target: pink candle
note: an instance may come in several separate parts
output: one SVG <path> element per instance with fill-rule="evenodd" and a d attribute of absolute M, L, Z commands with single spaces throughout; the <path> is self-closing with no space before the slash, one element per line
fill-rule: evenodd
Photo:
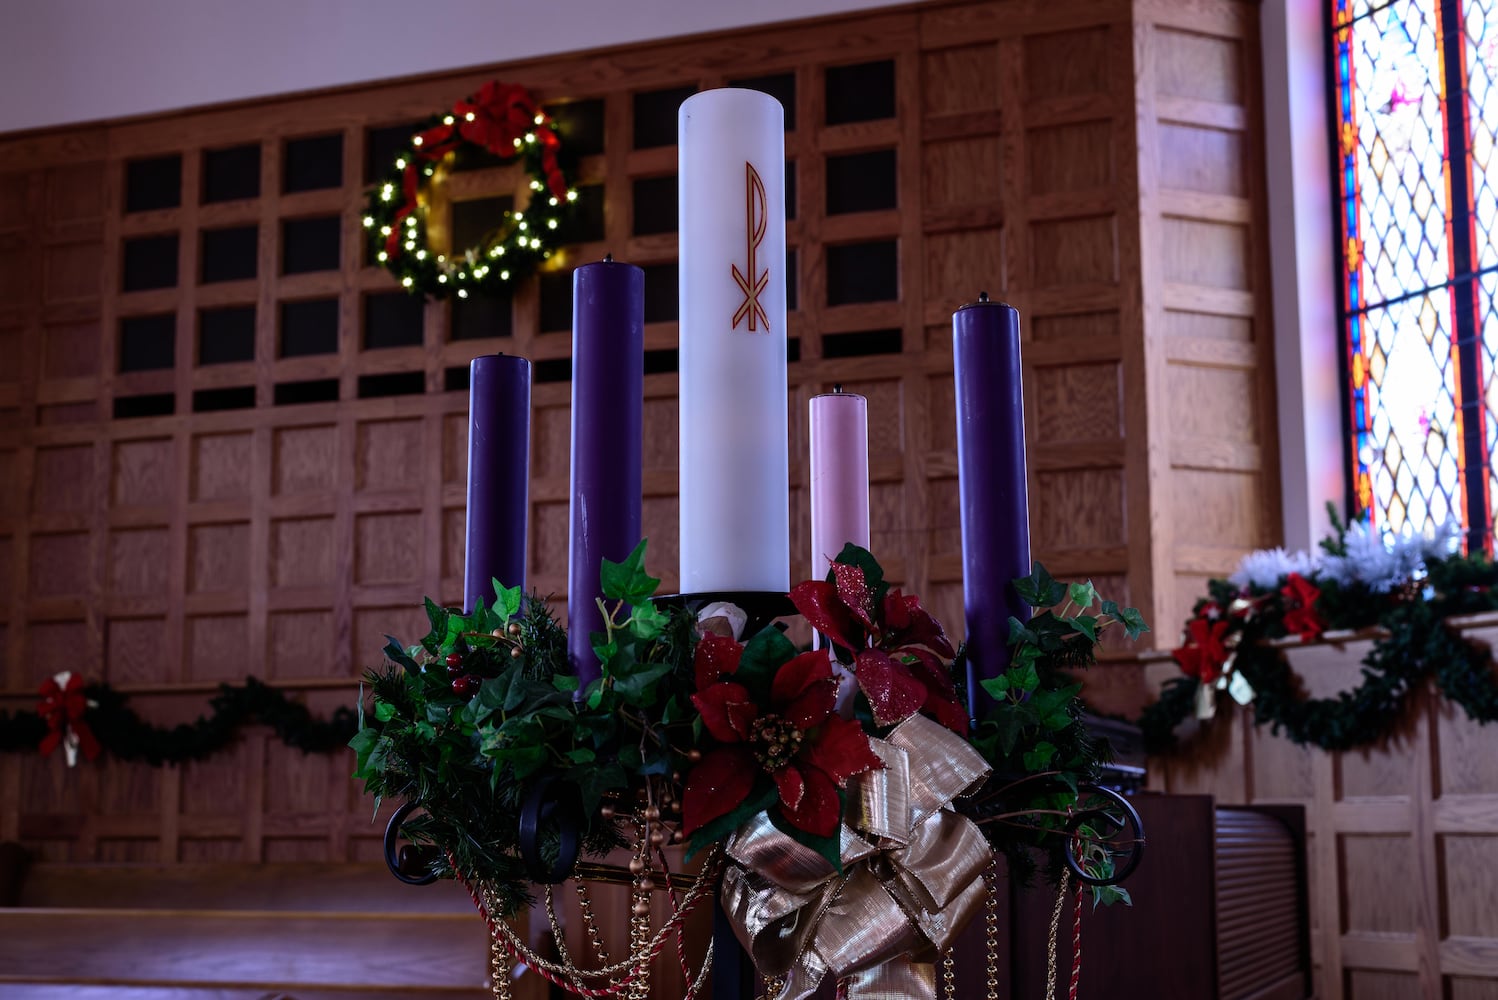
<path fill-rule="evenodd" d="M 870 542 L 867 406 L 865 396 L 842 392 L 841 384 L 831 393 L 820 394 L 810 399 L 811 578 L 824 579 L 831 563 L 848 541 L 868 549 Z"/>

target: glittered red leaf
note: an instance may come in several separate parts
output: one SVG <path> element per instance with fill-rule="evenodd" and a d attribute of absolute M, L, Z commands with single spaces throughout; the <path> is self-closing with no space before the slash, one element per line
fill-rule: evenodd
<path fill-rule="evenodd" d="M 781 811 L 784 818 L 792 825 L 816 836 L 829 837 L 838 832 L 841 816 L 841 805 L 836 786 L 828 776 L 813 768 L 807 768 L 802 773 L 804 789 L 797 807 L 793 809 L 783 805 Z"/>
<path fill-rule="evenodd" d="M 835 586 L 824 581 L 807 580 L 799 584 L 790 591 L 789 596 L 798 611 L 812 627 L 845 649 L 855 651 L 862 646 L 862 631 L 847 608 L 839 598 Z"/>
<path fill-rule="evenodd" d="M 832 568 L 838 597 L 857 621 L 870 630 L 874 629 L 874 602 L 862 567 L 834 561 Z"/>
<path fill-rule="evenodd" d="M 804 731 L 823 720 L 834 709 L 837 692 L 837 681 L 832 672 L 830 658 L 826 650 L 801 653 L 780 667 L 773 678 L 771 696 L 775 711 Z"/>
<path fill-rule="evenodd" d="M 833 715 L 820 728 L 815 742 L 800 753 L 798 759 L 828 775 L 840 787 L 851 777 L 869 770 L 883 768 L 883 763 L 870 746 L 869 738 L 858 722 Z"/>
<path fill-rule="evenodd" d="M 751 725 L 759 714 L 758 707 L 752 702 L 748 690 L 742 685 L 729 682 L 723 682 L 709 686 L 706 690 L 691 695 L 691 700 L 701 714 L 704 725 L 715 738 L 726 743 L 735 743 L 747 740 Z"/>
<path fill-rule="evenodd" d="M 903 601 L 910 625 L 903 641 L 927 646 L 943 657 L 950 658 L 954 655 L 954 651 L 940 623 L 920 605 L 919 598 L 914 595 L 905 595 Z"/>
<path fill-rule="evenodd" d="M 805 780 L 801 771 L 793 765 L 788 765 L 773 773 L 772 777 L 776 784 L 780 799 L 785 809 L 790 810 L 795 810 L 801 805 L 805 790 Z"/>
<path fill-rule="evenodd" d="M 698 764 L 687 773 L 683 801 L 683 833 L 688 836 L 700 827 L 730 812 L 746 799 L 760 770 L 748 749 L 737 747 L 724 747 L 709 751 Z"/>
<path fill-rule="evenodd" d="M 886 593 L 882 606 L 882 614 L 884 626 L 887 631 L 896 632 L 902 631 L 909 627 L 910 622 L 909 615 L 904 598 L 899 588 L 893 588 Z"/>
<path fill-rule="evenodd" d="M 895 725 L 919 710 L 925 702 L 927 694 L 925 685 L 904 666 L 895 662 L 883 650 L 865 649 L 857 655 L 855 673 L 861 689 L 871 704 L 875 723 L 881 727 Z"/>
<path fill-rule="evenodd" d="M 731 674 L 737 671 L 743 650 L 743 646 L 731 638 L 709 633 L 698 642 L 694 658 L 694 669 L 697 690 L 703 691 L 721 679 L 723 675 Z"/>
<path fill-rule="evenodd" d="M 928 696 L 921 710 L 949 729 L 965 737 L 969 734 L 969 720 L 966 710 L 954 700 L 945 697 L 933 690 L 928 689 Z"/>
<path fill-rule="evenodd" d="M 944 696 L 950 700 L 955 700 L 956 690 L 949 670 L 937 656 L 926 648 L 912 646 L 895 650 L 893 656 L 903 658 L 909 658 L 908 664 L 913 674 L 922 680 L 930 690 Z"/>

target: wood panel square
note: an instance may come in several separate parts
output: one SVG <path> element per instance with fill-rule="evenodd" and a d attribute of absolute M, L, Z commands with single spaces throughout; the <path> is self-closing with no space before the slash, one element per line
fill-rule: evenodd
<path fill-rule="evenodd" d="M 443 452 L 442 477 L 444 484 L 465 485 L 467 476 L 469 416 L 465 412 L 445 415 L 442 419 L 442 430 Z"/>
<path fill-rule="evenodd" d="M 1249 550 L 1270 544 L 1262 479 L 1258 474 L 1226 471 L 1176 469 L 1171 504 L 1175 537 L 1178 544 Z"/>
<path fill-rule="evenodd" d="M 571 405 L 561 406 L 536 406 L 533 411 L 532 446 L 531 464 L 533 477 L 566 477 L 570 475 Z"/>
<path fill-rule="evenodd" d="M 382 650 L 387 643 L 386 634 L 393 636 L 404 646 L 415 644 L 430 630 L 430 624 L 422 608 L 411 603 L 395 607 L 364 607 L 355 609 L 353 617 L 353 665 L 355 672 L 361 673 L 366 670 L 379 668 L 386 663 Z"/>
<path fill-rule="evenodd" d="M 901 582 L 898 575 L 902 574 L 908 525 L 903 482 L 879 482 L 870 485 L 870 549 L 888 569 L 892 581 Z M 912 511 L 910 516 L 920 516 Z M 875 453 L 871 444 L 871 453 Z"/>
<path fill-rule="evenodd" d="M 0 448 L 0 512 L 9 513 L 19 512 L 25 505 L 22 498 L 20 485 L 23 481 L 18 475 L 18 461 L 16 448 Z M 36 456 L 40 459 L 40 451 Z"/>
<path fill-rule="evenodd" d="M 1034 371 L 1034 404 L 1035 426 L 1032 436 L 1037 443 L 1114 439 L 1122 436 L 1122 382 L 1120 364 L 1110 361 L 1101 363 L 1037 367 Z"/>
<path fill-rule="evenodd" d="M 112 618 L 107 620 L 105 627 L 105 677 L 112 685 L 160 682 L 166 673 L 162 666 L 163 654 L 166 648 L 166 619 L 159 618 Z"/>
<path fill-rule="evenodd" d="M 943 312 L 955 310 L 959 305 L 976 300 L 980 291 L 986 291 L 997 298 L 1007 286 L 1004 255 L 1004 235 L 1001 229 L 979 229 L 945 234 L 929 234 L 925 237 L 923 259 L 925 297 L 928 309 L 939 308 Z"/>
<path fill-rule="evenodd" d="M 327 609 L 294 610 L 269 613 L 266 676 L 273 679 L 343 676 L 348 674 L 347 660 L 337 657 L 333 613 Z"/>
<path fill-rule="evenodd" d="M 44 329 L 42 339 L 42 372 L 44 378 L 74 378 L 98 375 L 101 335 L 97 321 L 69 324 L 49 325 Z"/>
<path fill-rule="evenodd" d="M 35 534 L 30 540 L 29 590 L 32 597 L 84 596 L 89 590 L 92 576 L 88 533 Z"/>
<path fill-rule="evenodd" d="M 35 468 L 32 492 L 32 507 L 33 511 L 64 512 L 91 510 L 95 507 L 93 446 L 85 444 L 48 447 L 38 447 L 35 453 Z"/>
<path fill-rule="evenodd" d="M 1295 744 L 1285 736 L 1273 734 L 1267 726 L 1251 728 L 1250 743 L 1254 800 L 1261 801 L 1312 800 L 1315 795 L 1314 772 L 1314 755 L 1320 751 Z M 1201 587 L 1195 593 L 1206 593 L 1205 588 Z"/>
<path fill-rule="evenodd" d="M 1493 734 L 1489 729 L 1475 724 L 1452 702 L 1443 700 L 1438 703 L 1436 714 L 1439 787 L 1438 793 L 1442 795 L 1498 795 L 1498 753 L 1493 753 Z M 1486 631 L 1467 635 L 1470 640 L 1483 642 L 1494 641 L 1491 632 Z"/>
<path fill-rule="evenodd" d="M 419 418 L 360 422 L 356 430 L 356 488 L 363 491 L 394 490 L 410 490 L 423 469 L 422 422 Z"/>
<path fill-rule="evenodd" d="M 1159 28 L 1154 31 L 1156 88 L 1159 94 L 1232 104 L 1242 104 L 1244 91 L 1244 69 L 1241 43 L 1235 39 L 1164 28 Z"/>
<path fill-rule="evenodd" d="M 1116 221 L 1112 215 L 1036 222 L 1030 225 L 1032 280 L 1037 287 L 1099 282 L 1110 283 L 1118 280 L 1118 263 Z"/>
<path fill-rule="evenodd" d="M 249 525 L 246 521 L 222 524 L 209 524 L 190 526 L 188 536 L 188 591 L 196 593 L 207 592 L 244 591 L 250 586 L 249 573 Z"/>
<path fill-rule="evenodd" d="M 220 864 L 247 861 L 244 842 L 236 838 L 182 838 L 179 843 L 179 861 L 185 864 Z"/>
<path fill-rule="evenodd" d="M 1417 763 L 1407 741 L 1396 737 L 1363 749 L 1344 752 L 1334 756 L 1337 793 L 1340 799 L 1407 797 L 1416 794 Z M 1361 682 L 1360 669 L 1348 669 L 1344 684 L 1337 684 L 1339 691 L 1348 689 Z M 1292 659 L 1292 664 L 1299 668 L 1299 662 Z M 1358 661 L 1354 660 L 1348 666 L 1353 668 Z"/>
<path fill-rule="evenodd" d="M 650 470 L 674 470 L 679 464 L 679 403 L 675 396 L 662 398 L 647 398 L 643 405 L 643 468 Z"/>
<path fill-rule="evenodd" d="M 272 585 L 279 587 L 331 586 L 334 581 L 335 550 L 337 539 L 333 517 L 310 517 L 306 518 L 273 520 L 270 527 L 270 573 Z"/>
<path fill-rule="evenodd" d="M 1102 469 L 1082 469 L 1034 473 L 1034 488 L 1030 508 L 1034 535 L 1032 543 L 1035 550 L 1080 549 L 1124 545 L 1126 528 L 1123 475 L 1122 470 Z"/>
<path fill-rule="evenodd" d="M 1108 27 L 1097 27 L 1084 30 L 1031 35 L 1024 38 L 1023 57 L 1025 94 L 1030 98 L 1047 98 L 1105 93 L 1109 91 L 1109 74 L 1111 54 Z"/>
<path fill-rule="evenodd" d="M 169 437 L 118 442 L 113 448 L 111 468 L 111 503 L 116 506 L 163 506 L 169 504 L 172 498 L 174 473 L 173 442 Z"/>
<path fill-rule="evenodd" d="M 996 109 L 999 103 L 998 50 L 994 43 L 976 45 L 925 52 L 922 57 L 922 84 L 923 112 L 929 115 Z"/>
<path fill-rule="evenodd" d="M 93 765 L 100 771 L 98 806 L 100 813 L 106 816 L 148 816 L 159 811 L 160 790 L 164 778 L 171 773 L 166 770 L 142 761 L 128 762 L 105 755 Z"/>
<path fill-rule="evenodd" d="M 20 759 L 21 791 L 20 801 L 26 803 L 27 813 L 60 816 L 74 816 L 80 814 L 83 804 L 82 797 L 78 793 L 77 771 L 68 767 L 63 754 L 55 753 L 44 757 L 38 754 L 27 754 Z"/>
<path fill-rule="evenodd" d="M 102 163 L 94 162 L 55 167 L 47 171 L 45 180 L 46 200 L 46 217 L 49 224 L 91 221 L 101 218 L 104 212 L 105 168 Z"/>
<path fill-rule="evenodd" d="M 1238 132 L 1184 125 L 1162 123 L 1158 129 L 1160 181 L 1163 188 L 1241 197 L 1246 196 L 1249 171 L 1255 167 L 1248 158 L 1244 134 Z"/>
<path fill-rule="evenodd" d="M 1163 329 L 1167 337 L 1177 338 L 1230 341 L 1248 343 L 1254 340 L 1253 323 L 1252 318 L 1170 310 L 1164 313 Z"/>
<path fill-rule="evenodd" d="M 262 842 L 263 857 L 260 859 L 266 863 L 325 863 L 332 862 L 329 839 L 325 837 L 268 837 Z"/>
<path fill-rule="evenodd" d="M 191 496 L 194 501 L 212 501 L 248 499 L 251 491 L 251 479 L 254 468 L 251 432 L 236 432 L 232 433 L 196 435 L 192 440 Z"/>
<path fill-rule="evenodd" d="M 266 747 L 265 775 L 265 807 L 267 811 L 279 815 L 297 814 L 310 828 L 326 822 L 327 814 L 334 799 L 332 773 L 336 770 L 341 778 L 345 769 L 335 763 L 332 755 L 310 756 L 277 740 L 269 740 Z"/>
<path fill-rule="evenodd" d="M 1258 401 L 1259 379 L 1254 370 L 1171 364 L 1168 368 L 1169 425 L 1174 439 L 1216 439 L 1247 443 L 1256 442 L 1259 426 Z"/>
<path fill-rule="evenodd" d="M 997 206 L 1001 200 L 1002 160 L 999 136 L 984 136 L 975 138 L 926 143 L 922 152 L 924 206 L 927 210 L 958 206 Z"/>
<path fill-rule="evenodd" d="M 1252 272 L 1249 235 L 1247 226 L 1179 218 L 1165 218 L 1162 224 L 1163 273 L 1166 281 L 1175 283 L 1244 290 L 1250 289 Z"/>
<path fill-rule="evenodd" d="M 1449 936 L 1498 939 L 1498 908 L 1494 905 L 1498 898 L 1498 834 L 1468 836 L 1448 835 L 1439 838 L 1442 874 L 1446 906 L 1445 929 Z"/>
<path fill-rule="evenodd" d="M 246 614 L 220 614 L 189 617 L 186 622 L 186 637 L 185 641 L 187 676 L 194 680 L 241 680 L 250 673 L 248 619 Z"/>
<path fill-rule="evenodd" d="M 168 860 L 161 857 L 161 842 L 155 838 L 101 837 L 96 841 L 96 861 L 109 864 L 117 863 L 124 864 L 157 863 Z"/>
<path fill-rule="evenodd" d="M 1421 995 L 1420 977 L 1412 972 L 1406 972 L 1360 969 L 1347 969 L 1341 995 L 1348 1000 L 1410 1000 Z"/>
<path fill-rule="evenodd" d="M 355 582 L 362 584 L 404 583 L 422 575 L 422 526 L 420 512 L 361 514 L 355 521 Z"/>
<path fill-rule="evenodd" d="M 930 479 L 927 484 L 927 501 L 925 511 L 927 546 L 930 557 L 944 556 L 951 557 L 961 556 L 961 522 L 959 481 L 955 478 Z"/>
<path fill-rule="evenodd" d="M 111 531 L 109 538 L 107 586 L 112 593 L 118 595 L 157 595 L 165 597 L 170 578 L 171 557 L 169 531 L 164 527 L 154 528 L 122 529 Z"/>
<path fill-rule="evenodd" d="M 82 620 L 62 620 L 64 621 L 31 622 L 26 625 L 26 650 L 23 658 L 26 687 L 31 688 L 65 670 L 80 673 L 86 677 L 97 672 L 99 667 L 97 647 L 90 640 L 89 630 Z"/>
<path fill-rule="evenodd" d="M 43 297 L 48 306 L 97 299 L 101 293 L 100 278 L 102 262 L 102 245 L 97 243 L 78 243 L 46 247 L 43 252 Z"/>
<path fill-rule="evenodd" d="M 1419 922 L 1418 897 L 1412 893 L 1388 891 L 1390 886 L 1420 884 L 1420 877 L 1413 844 L 1409 836 L 1344 834 L 1340 836 L 1341 872 L 1360 873 L 1365 877 L 1346 877 L 1342 880 L 1345 897 L 1344 925 L 1347 932 L 1363 931 L 1378 933 L 1414 933 Z M 1366 877 L 1376 872 L 1378 877 Z"/>
<path fill-rule="evenodd" d="M 442 510 L 443 543 L 442 548 L 442 574 L 444 578 L 457 579 L 463 575 L 466 555 L 466 508 Z"/>
<path fill-rule="evenodd" d="M 662 578 L 664 588 L 666 576 L 673 581 L 678 580 L 679 552 L 679 505 L 678 496 L 649 496 L 642 500 L 642 536 L 648 540 L 646 565 L 651 574 Z"/>
<path fill-rule="evenodd" d="M 0 608 L 8 608 L 13 594 L 14 570 L 14 564 L 16 548 L 14 538 L 9 535 L 0 535 Z M 0 671 L 2 677 L 4 671 Z"/>
<path fill-rule="evenodd" d="M 333 489 L 337 481 L 338 434 L 336 425 L 322 425 L 283 428 L 275 431 L 273 439 L 273 490 L 276 495 L 327 492 Z"/>
<path fill-rule="evenodd" d="M 904 450 L 904 423 L 905 419 L 903 381 L 896 379 L 876 381 L 853 381 L 842 383 L 845 392 L 863 395 L 866 399 L 869 445 L 869 452 L 872 456 L 901 454 Z"/>
<path fill-rule="evenodd" d="M 1027 187 L 1031 194 L 1038 195 L 1103 188 L 1113 183 L 1114 177 L 1112 122 L 1107 120 L 1030 129 L 1026 135 L 1027 165 Z"/>
<path fill-rule="evenodd" d="M 540 576 L 547 576 L 565 581 L 569 557 L 570 519 L 569 504 L 565 501 L 532 503 L 530 537 L 529 586 L 536 587 Z M 559 594 L 565 590 L 565 584 L 557 589 Z"/>
<path fill-rule="evenodd" d="M 1028 321 L 1031 338 L 1040 343 L 1065 343 L 1078 346 L 1106 345 L 1116 349 L 1118 345 L 1119 329 L 1119 316 L 1115 311 L 1048 316 L 1031 316 Z M 1026 318 L 1021 316 L 1022 325 L 1026 323 Z"/>

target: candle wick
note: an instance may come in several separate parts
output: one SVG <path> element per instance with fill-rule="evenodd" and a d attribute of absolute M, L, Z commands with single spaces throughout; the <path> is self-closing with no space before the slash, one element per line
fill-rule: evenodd
<path fill-rule="evenodd" d="M 613 258 L 611 252 L 605 254 L 604 262 L 613 262 Z"/>
<path fill-rule="evenodd" d="M 985 291 L 980 291 L 977 301 L 985 303 L 989 301 L 989 294 Z"/>
<path fill-rule="evenodd" d="M 839 394 L 843 393 L 843 387 L 841 383 L 836 383 L 833 388 L 833 392 Z"/>

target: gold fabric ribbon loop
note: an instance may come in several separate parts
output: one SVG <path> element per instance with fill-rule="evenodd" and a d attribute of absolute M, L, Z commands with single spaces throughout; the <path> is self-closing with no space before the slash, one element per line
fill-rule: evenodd
<path fill-rule="evenodd" d="M 828 972 L 847 981 L 849 998 L 935 997 L 934 952 L 947 949 L 981 905 L 985 890 L 983 875 L 993 855 L 978 826 L 951 809 L 953 801 L 977 787 L 990 773 L 987 763 L 964 739 L 925 717 L 913 715 L 883 740 L 869 741 L 886 767 L 853 778 L 848 787 L 847 820 L 840 832 L 841 874 L 820 854 L 776 829 L 763 813 L 736 830 L 727 842 L 728 866 L 721 891 L 724 911 L 761 975 L 785 980 L 778 1000 L 805 1000 Z"/>

